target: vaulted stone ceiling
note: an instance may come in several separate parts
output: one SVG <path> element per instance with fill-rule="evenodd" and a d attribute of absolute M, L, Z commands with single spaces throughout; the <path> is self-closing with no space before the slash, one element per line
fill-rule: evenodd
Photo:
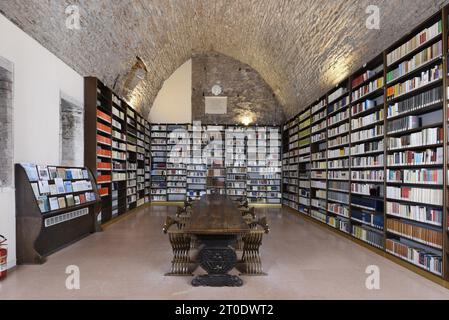
<path fill-rule="evenodd" d="M 216 51 L 232 57 L 250 65 L 257 70 L 273 89 L 287 116 L 294 114 L 315 100 L 365 63 L 407 33 L 414 27 L 438 10 L 448 0 L 229 0 L 1 0 L 0 7 L 2 13 L 82 75 L 95 75 L 118 91 L 122 88 L 127 74 L 136 61 L 136 56 L 142 57 L 150 72 L 130 98 L 137 108 L 147 114 L 158 92 L 167 78 L 194 53 Z M 70 5 L 79 5 L 81 20 L 81 30 L 67 29 L 65 9 Z M 364 24 L 369 15 L 365 11 L 368 5 L 377 5 L 380 10 L 380 30 L 368 30 Z"/>

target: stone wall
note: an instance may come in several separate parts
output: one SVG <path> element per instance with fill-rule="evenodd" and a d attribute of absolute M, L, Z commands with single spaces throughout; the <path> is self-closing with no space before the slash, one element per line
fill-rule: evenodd
<path fill-rule="evenodd" d="M 200 121 L 205 124 L 241 124 L 243 116 L 252 118 L 252 124 L 271 125 L 280 125 L 284 119 L 283 109 L 279 104 L 272 90 L 259 74 L 259 73 L 248 65 L 240 62 L 230 57 L 217 53 L 194 54 L 192 58 L 192 121 Z M 205 114 L 205 97 L 212 96 L 212 87 L 217 84 L 220 85 L 223 91 L 220 96 L 224 96 L 228 97 L 227 114 L 220 115 L 210 114 Z"/>
<path fill-rule="evenodd" d="M 84 108 L 82 104 L 69 97 L 63 93 L 61 93 L 60 110 L 60 145 L 61 165 L 68 166 L 84 166 Z"/>
<path fill-rule="evenodd" d="M 13 76 L 12 63 L 5 60 L 0 57 L 0 188 L 8 188 L 13 186 Z"/>

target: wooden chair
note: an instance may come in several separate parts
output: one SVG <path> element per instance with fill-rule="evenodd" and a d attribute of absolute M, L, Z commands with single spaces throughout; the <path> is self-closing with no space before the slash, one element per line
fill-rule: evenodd
<path fill-rule="evenodd" d="M 183 221 L 173 217 L 167 216 L 163 229 L 164 233 L 169 235 L 170 244 L 171 244 L 173 253 L 173 257 L 171 265 L 171 271 L 165 275 L 169 276 L 191 276 L 190 266 L 192 262 L 190 258 L 191 241 L 192 241 L 191 237 L 182 231 L 185 225 Z M 170 228 L 174 225 L 178 225 L 176 229 Z"/>
<path fill-rule="evenodd" d="M 264 217 L 260 219 L 255 219 L 249 223 L 250 229 L 251 227 L 250 233 L 243 236 L 243 252 L 241 262 L 244 266 L 244 270 L 243 275 L 257 276 L 262 275 L 266 275 L 263 270 L 262 263 L 260 256 L 260 247 L 262 244 L 263 235 L 268 234 L 270 230 L 268 224 L 267 219 L 268 218 Z"/>

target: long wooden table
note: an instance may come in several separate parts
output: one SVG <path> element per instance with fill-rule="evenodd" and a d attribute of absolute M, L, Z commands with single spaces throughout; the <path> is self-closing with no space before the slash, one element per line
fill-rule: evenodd
<path fill-rule="evenodd" d="M 193 203 L 190 221 L 184 230 L 186 234 L 196 236 L 202 245 L 198 258 L 201 266 L 209 274 L 197 276 L 192 280 L 192 286 L 242 286 L 243 282 L 239 277 L 227 274 L 236 266 L 237 260 L 237 255 L 235 251 L 235 246 L 238 236 L 246 234 L 250 232 L 250 228 L 245 222 L 240 211 L 237 206 L 229 197 L 220 195 L 206 195 L 201 198 L 200 201 Z"/>

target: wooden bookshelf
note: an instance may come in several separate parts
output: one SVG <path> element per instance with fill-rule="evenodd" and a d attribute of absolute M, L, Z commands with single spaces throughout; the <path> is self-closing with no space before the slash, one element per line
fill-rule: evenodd
<path fill-rule="evenodd" d="M 248 167 L 247 150 L 248 152 L 246 137 L 247 132 L 245 127 L 233 126 L 227 126 L 225 134 L 225 155 L 226 177 L 226 194 L 234 199 L 240 199 L 247 196 L 247 181 Z"/>
<path fill-rule="evenodd" d="M 311 108 L 306 108 L 303 112 L 298 115 L 298 138 L 300 142 L 298 144 L 298 156 L 294 158 L 293 165 L 297 164 L 297 178 L 292 181 L 294 183 L 296 179 L 297 179 L 298 194 L 296 199 L 298 210 L 306 214 L 310 214 L 310 201 L 311 183 L 310 179 L 311 167 L 311 125 L 312 121 L 311 114 Z"/>
<path fill-rule="evenodd" d="M 113 152 L 112 145 L 112 91 L 96 78 L 88 76 L 85 80 L 85 142 L 85 163 L 93 172 L 97 182 L 97 186 L 101 199 L 102 208 L 101 213 L 101 219 L 103 223 L 109 221 L 112 217 L 112 156 Z"/>
<path fill-rule="evenodd" d="M 95 176 L 101 200 L 101 222 L 105 223 L 118 216 L 145 203 L 150 201 L 150 157 L 149 148 L 150 136 L 149 123 L 120 97 L 95 77 L 86 77 L 85 85 L 85 163 Z"/>
<path fill-rule="evenodd" d="M 327 139 L 328 135 L 327 128 L 327 119 L 328 111 L 327 96 L 319 98 L 317 102 L 310 107 L 312 119 L 310 152 L 311 164 L 311 175 L 310 173 L 311 191 L 310 195 L 311 197 L 309 214 L 314 213 L 314 217 L 320 214 L 322 215 L 326 215 L 327 205 L 327 181 L 328 177 L 327 166 Z"/>
<path fill-rule="evenodd" d="M 166 202 L 167 200 L 167 138 L 167 125 L 157 124 L 151 124 L 151 154 L 152 158 L 151 163 L 151 202 Z"/>
<path fill-rule="evenodd" d="M 299 153 L 298 131 L 299 115 L 292 119 L 284 125 L 283 136 L 283 150 L 284 156 L 283 165 L 283 203 L 294 209 L 299 210 L 298 201 L 298 175 Z"/>
<path fill-rule="evenodd" d="M 188 130 L 188 126 L 185 124 L 168 124 L 167 127 L 168 139 L 167 144 L 169 153 L 167 159 L 167 195 L 168 201 L 185 201 L 187 193 L 187 167 L 190 161 L 190 136 Z"/>
<path fill-rule="evenodd" d="M 202 195 L 211 193 L 226 194 L 235 198 L 247 197 L 250 204 L 264 204 L 281 205 L 281 137 L 280 128 L 276 126 L 242 126 L 202 125 L 194 124 L 151 124 L 152 142 L 152 202 L 166 203 L 184 201 L 187 196 L 194 199 L 199 199 Z"/>
<path fill-rule="evenodd" d="M 198 201 L 206 193 L 207 173 L 208 173 L 207 166 L 207 161 L 203 157 L 203 149 L 206 144 L 205 140 L 203 139 L 203 135 L 206 130 L 206 126 L 202 126 L 198 123 L 188 124 L 188 130 L 191 140 L 190 159 L 191 159 L 187 166 L 187 196 Z"/>
<path fill-rule="evenodd" d="M 441 278 L 449 279 L 448 198 L 448 111 L 445 105 L 448 98 L 449 74 L 447 61 L 449 57 L 448 42 L 448 7 L 445 7 L 362 67 L 341 84 L 284 124 L 283 182 L 284 190 L 283 204 L 307 215 L 307 210 L 298 206 L 288 192 L 296 189 L 289 189 L 291 158 L 295 151 L 290 136 L 295 134 L 295 127 L 301 115 L 311 110 L 311 172 L 310 213 L 313 218 L 367 244 Z M 345 111 L 349 112 L 348 117 L 337 117 Z M 320 152 L 325 150 L 326 158 L 320 157 Z"/>

